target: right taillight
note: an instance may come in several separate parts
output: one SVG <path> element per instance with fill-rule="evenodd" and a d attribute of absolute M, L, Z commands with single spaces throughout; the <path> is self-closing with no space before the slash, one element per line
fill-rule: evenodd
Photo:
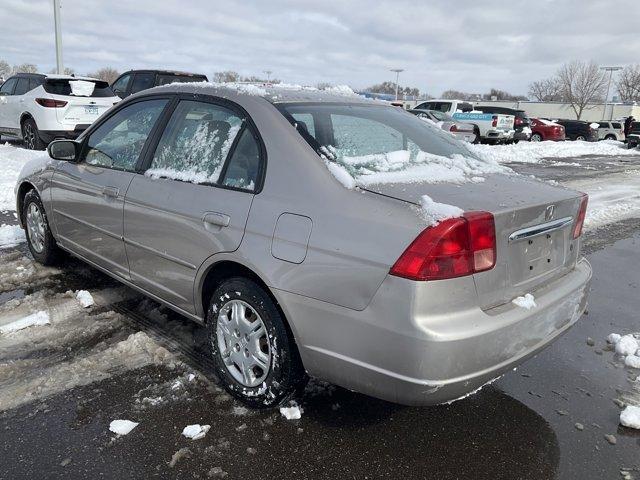
<path fill-rule="evenodd" d="M 58 100 L 46 98 L 36 98 L 35 101 L 40 105 L 44 107 L 51 108 L 59 108 L 63 107 L 67 105 L 67 102 L 65 101 Z"/>
<path fill-rule="evenodd" d="M 452 132 L 457 132 L 459 131 L 457 126 L 458 125 L 454 124 L 450 126 L 449 131 Z"/>
<path fill-rule="evenodd" d="M 574 226 L 573 235 L 573 239 L 577 239 L 582 233 L 583 226 L 586 214 L 587 207 L 588 201 L 588 195 L 584 194 L 581 199 L 580 205 L 578 213 Z"/>
<path fill-rule="evenodd" d="M 498 118 L 495 114 L 493 117 L 492 115 L 492 127 L 497 127 L 498 122 Z"/>
<path fill-rule="evenodd" d="M 401 277 L 419 281 L 447 279 L 469 275 L 494 268 L 496 260 L 496 242 L 494 216 L 487 212 L 468 212 L 462 217 L 447 219 L 432 227 L 425 228 L 403 253 L 390 270 L 390 274 Z"/>

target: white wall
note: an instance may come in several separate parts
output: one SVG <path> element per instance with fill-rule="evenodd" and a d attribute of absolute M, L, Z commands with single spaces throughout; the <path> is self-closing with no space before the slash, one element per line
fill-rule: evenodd
<path fill-rule="evenodd" d="M 490 105 L 502 106 L 524 110 L 529 117 L 540 117 L 560 119 L 575 119 L 576 115 L 574 111 L 568 103 L 543 102 L 508 102 L 500 101 L 492 102 L 483 101 L 481 102 L 471 102 L 475 105 Z M 580 120 L 589 121 L 594 121 L 614 119 L 618 119 L 632 115 L 636 118 L 640 118 L 640 105 L 606 104 L 590 104 L 585 107 Z"/>

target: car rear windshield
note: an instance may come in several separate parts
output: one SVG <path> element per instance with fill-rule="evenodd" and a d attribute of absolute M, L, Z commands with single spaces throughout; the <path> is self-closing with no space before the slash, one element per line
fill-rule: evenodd
<path fill-rule="evenodd" d="M 488 170 L 479 165 L 483 163 L 464 144 L 433 124 L 394 106 L 326 103 L 284 103 L 275 105 L 321 157 L 342 167 L 352 177 L 364 183 L 384 183 L 394 178 L 399 181 L 412 180 L 436 181 L 449 170 L 453 170 L 457 161 L 469 166 L 468 170 Z M 501 170 L 497 165 L 495 171 Z"/>
<path fill-rule="evenodd" d="M 72 79 L 46 79 L 43 87 L 47 93 L 66 96 L 86 96 L 95 98 L 102 97 L 113 97 L 115 95 L 107 82 L 95 80 L 97 81 L 80 79 L 76 80 Z M 74 81 L 80 82 L 93 83 L 94 87 L 90 95 L 87 95 L 87 90 L 71 88 Z"/>
<path fill-rule="evenodd" d="M 158 78 L 157 83 L 158 86 L 164 85 L 172 83 L 179 83 L 202 82 L 207 82 L 207 77 L 203 75 L 184 75 L 162 74 L 158 74 Z"/>

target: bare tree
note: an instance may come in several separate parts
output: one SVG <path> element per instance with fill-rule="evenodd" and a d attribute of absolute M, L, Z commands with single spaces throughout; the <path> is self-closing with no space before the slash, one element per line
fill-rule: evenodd
<path fill-rule="evenodd" d="M 87 74 L 90 77 L 97 78 L 111 84 L 119 77 L 120 73 L 115 68 L 109 67 L 103 67 L 92 73 Z"/>
<path fill-rule="evenodd" d="M 588 63 L 579 61 L 574 61 L 561 67 L 557 75 L 563 99 L 570 104 L 578 120 L 580 119 L 584 110 L 588 104 L 601 100 L 605 94 L 607 82 L 606 76 L 599 66 L 593 62 Z"/>
<path fill-rule="evenodd" d="M 66 75 L 73 75 L 75 74 L 75 70 L 73 68 L 69 67 L 65 67 L 63 71 L 63 74 Z M 50 74 L 57 74 L 57 68 L 54 68 L 49 71 Z"/>
<path fill-rule="evenodd" d="M 491 88 L 489 93 L 483 95 L 482 98 L 485 100 L 490 100 L 495 96 L 497 100 L 512 101 L 518 101 L 527 100 L 527 98 L 521 95 L 515 95 L 508 92 L 493 88 Z"/>
<path fill-rule="evenodd" d="M 234 71 L 222 71 L 214 73 L 213 78 L 214 82 L 219 83 L 236 82 L 240 80 L 240 77 L 238 73 Z"/>
<path fill-rule="evenodd" d="M 457 100 L 473 100 L 477 99 L 478 95 L 460 91 L 454 90 L 447 90 L 442 93 L 441 97 L 442 99 Z"/>
<path fill-rule="evenodd" d="M 38 69 L 36 65 L 27 63 L 26 63 L 19 65 L 15 65 L 13 68 L 13 73 L 37 73 Z"/>
<path fill-rule="evenodd" d="M 530 97 L 538 101 L 544 102 L 557 101 L 562 101 L 562 94 L 560 84 L 557 77 L 553 77 L 533 82 L 529 87 L 529 93 Z"/>
<path fill-rule="evenodd" d="M 618 92 L 622 101 L 640 101 L 640 64 L 628 65 L 620 72 L 616 84 Z"/>
<path fill-rule="evenodd" d="M 6 61 L 2 60 L 0 60 L 0 80 L 4 80 L 5 79 L 9 76 L 11 75 L 12 69 L 10 65 Z"/>

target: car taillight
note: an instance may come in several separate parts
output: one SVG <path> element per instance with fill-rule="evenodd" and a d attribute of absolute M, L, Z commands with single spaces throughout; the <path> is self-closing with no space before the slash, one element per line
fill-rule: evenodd
<path fill-rule="evenodd" d="M 66 101 L 57 100 L 46 98 L 36 98 L 35 101 L 40 105 L 44 107 L 51 108 L 59 108 L 63 107 L 67 105 Z"/>
<path fill-rule="evenodd" d="M 582 233 L 583 226 L 586 214 L 587 207 L 588 201 L 588 194 L 583 194 L 580 205 L 577 217 L 574 226 L 573 235 L 573 239 L 577 239 Z"/>
<path fill-rule="evenodd" d="M 488 270 L 495 266 L 496 258 L 496 242 L 494 216 L 488 212 L 467 212 L 461 217 L 447 219 L 432 227 L 429 227 L 422 231 L 403 253 L 390 270 L 391 275 L 419 281 L 444 279 L 464 276 Z"/>
<path fill-rule="evenodd" d="M 497 127 L 498 119 L 498 117 L 494 115 L 493 117 L 492 115 L 492 127 Z"/>
<path fill-rule="evenodd" d="M 524 123 L 522 119 L 518 117 L 515 117 L 514 124 L 516 125 L 520 125 Z"/>
<path fill-rule="evenodd" d="M 454 123 L 449 129 L 450 132 L 457 132 L 459 131 L 457 126 Z"/>

